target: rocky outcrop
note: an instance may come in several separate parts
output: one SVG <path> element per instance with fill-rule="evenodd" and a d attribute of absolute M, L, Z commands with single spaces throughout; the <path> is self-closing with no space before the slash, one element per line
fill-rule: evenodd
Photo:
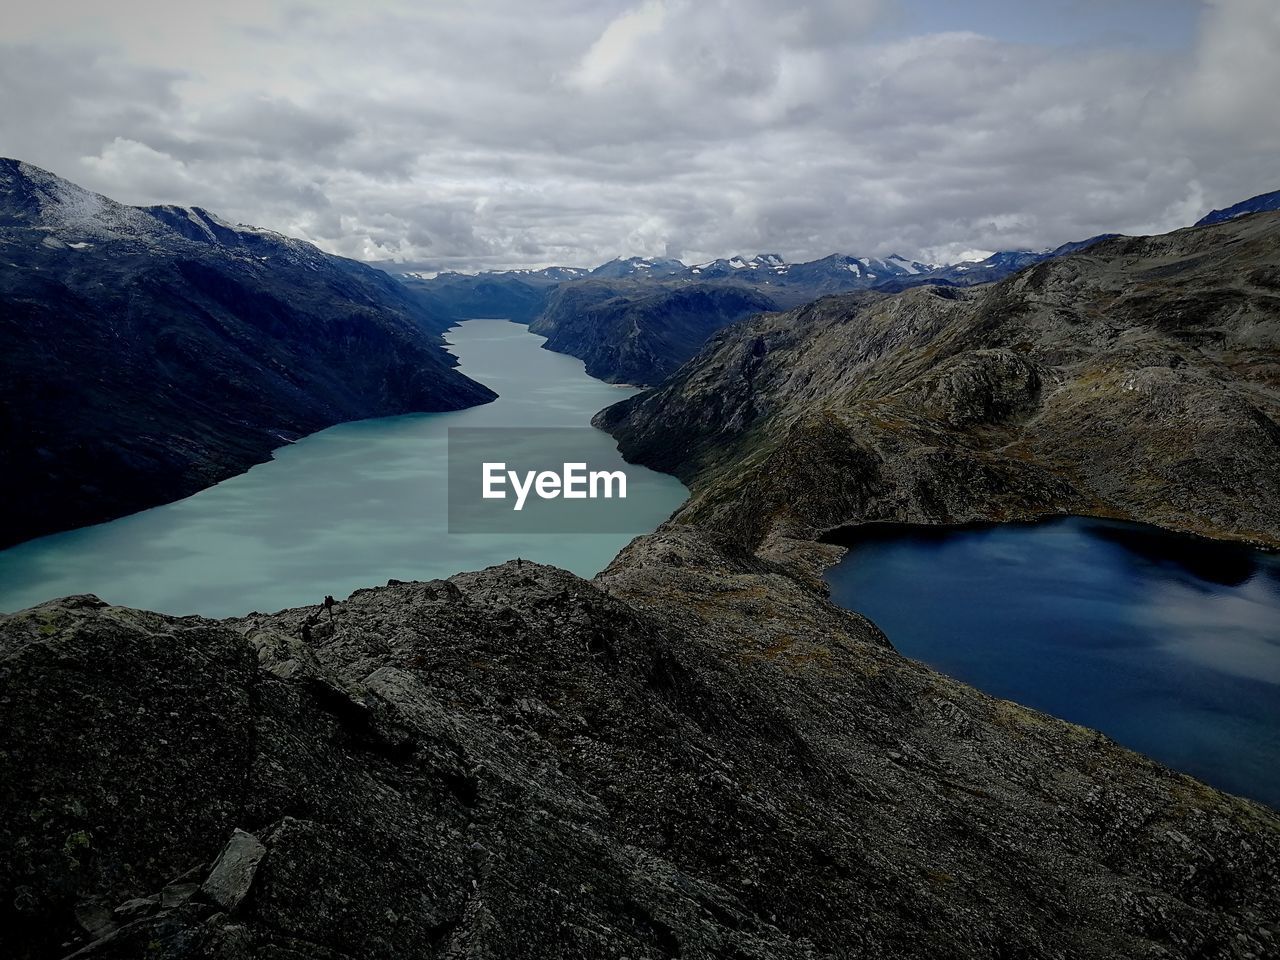
<path fill-rule="evenodd" d="M 1100 735 L 983 695 L 896 654 L 877 630 L 767 561 L 715 546 L 694 529 L 674 528 L 634 542 L 594 583 L 529 563 L 355 593 L 309 645 L 295 638 L 304 609 L 222 623 L 111 608 L 89 597 L 57 601 L 0 620 L 0 952 L 9 957 L 447 957 L 1119 957 L 1266 956 L 1280 934 L 1280 819 L 1265 807 L 1219 793 L 1118 747 Z"/>
<path fill-rule="evenodd" d="M 272 450 L 303 435 L 343 421 L 417 411 L 450 410 L 489 401 L 495 394 L 459 373 L 439 336 L 446 325 L 392 276 L 271 232 L 227 224 L 201 208 L 129 207 L 92 193 L 28 164 L 0 159 L 0 464 L 5 494 L 0 503 L 0 546 L 49 532 L 98 522 L 191 494 L 269 458 Z"/>
<path fill-rule="evenodd" d="M 1133 518 L 1175 529 L 1280 546 L 1280 216 L 1264 214 L 1158 237 L 1112 239 L 1075 254 L 1043 263 L 998 284 L 969 291 L 935 288 L 825 299 L 787 314 L 763 316 L 721 332 L 664 386 L 600 413 L 597 423 L 614 433 L 628 458 L 679 474 L 694 492 L 676 518 L 721 531 L 754 548 L 774 538 L 807 541 L 835 527 L 873 520 L 938 523 L 1009 519 L 1070 512 Z"/>
<path fill-rule="evenodd" d="M 228 913 L 235 913 L 248 894 L 266 850 L 256 837 L 237 828 L 215 862 L 199 891 L 214 904 Z"/>

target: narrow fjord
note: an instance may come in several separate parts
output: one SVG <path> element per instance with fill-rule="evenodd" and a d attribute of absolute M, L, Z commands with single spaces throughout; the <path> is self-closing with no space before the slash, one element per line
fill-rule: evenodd
<path fill-rule="evenodd" d="M 466 410 L 355 421 L 335 426 L 278 449 L 272 459 L 186 499 L 101 524 L 52 535 L 0 552 L 0 610 L 15 610 L 58 595 L 92 593 L 116 603 L 173 613 L 221 616 L 300 605 L 388 580 L 442 577 L 520 556 L 590 576 L 605 566 L 631 535 L 606 533 L 501 535 L 447 533 L 447 430 L 460 427 L 578 427 L 593 435 L 603 457 L 615 449 L 611 437 L 588 426 L 595 411 L 636 391 L 589 378 L 579 360 L 540 349 L 541 339 L 521 325 L 493 318 L 466 321 L 446 334 L 463 373 L 498 393 L 498 399 Z M 641 467 L 630 467 L 627 510 L 636 534 L 656 527 L 684 498 L 684 489 L 676 479 Z"/>

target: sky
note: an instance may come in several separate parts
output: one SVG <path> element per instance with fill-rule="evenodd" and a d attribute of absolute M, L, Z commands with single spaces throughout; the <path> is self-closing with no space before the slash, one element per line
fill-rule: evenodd
<path fill-rule="evenodd" d="M 1269 0 L 820 0 L 782 4 L 764 0 L 365 0 L 224 0 L 216 4 L 163 0 L 48 0 L 8 8 L 0 25 L 0 155 L 21 158 L 124 202 L 201 205 L 230 220 L 273 228 L 346 256 L 422 269 L 491 269 L 555 264 L 593 265 L 615 256 L 670 256 L 693 261 L 773 251 L 795 262 L 836 252 L 948 262 L 999 249 L 1043 248 L 1105 232 L 1154 233 L 1189 224 L 1209 210 L 1280 187 L 1280 2 Z"/>

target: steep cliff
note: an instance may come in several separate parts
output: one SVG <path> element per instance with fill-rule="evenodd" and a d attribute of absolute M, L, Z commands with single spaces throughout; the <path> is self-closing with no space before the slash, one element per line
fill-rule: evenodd
<path fill-rule="evenodd" d="M 447 326 L 390 275 L 268 231 L 231 225 L 198 208 L 125 206 L 27 164 L 0 159 L 0 484 L 0 545 L 108 519 L 185 496 L 269 458 L 271 450 L 297 437 L 342 421 L 409 412 L 456 409 L 492 400 L 493 392 L 458 373 L 438 334 Z"/>

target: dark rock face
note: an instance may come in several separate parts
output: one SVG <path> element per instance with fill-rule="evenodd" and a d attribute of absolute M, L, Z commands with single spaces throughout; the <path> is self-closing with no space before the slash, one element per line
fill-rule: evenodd
<path fill-rule="evenodd" d="M 304 610 L 223 623 L 162 617 L 73 598 L 0 619 L 0 951 L 7 957 L 165 957 L 717 957 L 1266 956 L 1280 931 L 1280 822 L 1272 810 L 1221 794 L 1118 747 L 1100 735 L 982 695 L 895 654 L 877 630 L 765 561 L 714 547 L 696 530 L 675 528 L 634 542 L 594 584 L 532 563 L 358 592 L 340 606 L 334 625 L 309 646 L 293 637 Z"/>
<path fill-rule="evenodd" d="M 700 354 L 660 388 L 600 413 L 597 423 L 616 434 L 627 457 L 678 474 L 692 485 L 693 495 L 677 516 L 759 546 L 772 537 L 807 539 L 833 527 L 874 520 L 930 523 L 1021 518 L 1065 511 L 1127 517 L 1176 529 L 1280 545 L 1280 298 L 1272 276 L 1280 269 L 1280 213 L 1149 238 L 1114 238 L 1070 256 L 1042 263 L 996 285 L 967 291 L 925 287 L 889 297 L 872 293 L 823 300 L 788 314 L 763 316 L 716 334 Z"/>
<path fill-rule="evenodd" d="M 530 327 L 531 331 L 547 337 L 546 348 L 583 359 L 589 375 L 614 383 L 651 384 L 659 382 L 694 355 L 712 332 L 756 313 L 777 309 L 775 303 L 763 294 L 747 288 L 723 285 L 695 284 L 655 289 L 654 285 L 622 284 L 587 281 L 561 285 L 550 297 L 542 314 Z"/>
<path fill-rule="evenodd" d="M 254 836 L 237 828 L 198 890 L 213 903 L 229 913 L 234 913 L 240 907 L 251 888 L 259 866 L 267 850 Z"/>
<path fill-rule="evenodd" d="M 551 293 L 559 283 L 561 279 L 520 273 L 471 276 L 457 274 L 443 275 L 427 281 L 408 275 L 401 275 L 401 281 L 437 315 L 458 321 L 476 318 L 502 318 L 528 324 L 541 314 Z"/>
<path fill-rule="evenodd" d="M 268 458 L 272 448 L 341 421 L 416 411 L 456 409 L 492 400 L 492 392 L 457 372 L 438 335 L 446 325 L 391 276 L 273 233 L 228 225 L 200 208 L 128 208 L 29 165 L 0 159 L 0 474 L 4 488 L 0 546 L 41 534 L 92 523 L 188 495 Z"/>

